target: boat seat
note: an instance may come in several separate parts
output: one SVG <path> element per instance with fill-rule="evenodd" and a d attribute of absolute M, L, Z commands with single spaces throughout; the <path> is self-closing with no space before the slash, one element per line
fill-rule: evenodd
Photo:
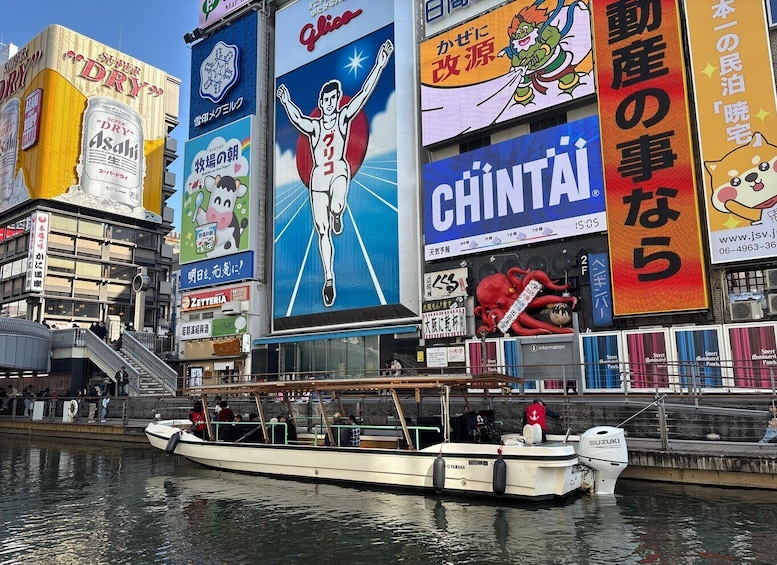
<path fill-rule="evenodd" d="M 526 424 L 523 429 L 523 433 L 524 441 L 526 445 L 534 445 L 542 443 L 542 427 L 538 424 Z"/>

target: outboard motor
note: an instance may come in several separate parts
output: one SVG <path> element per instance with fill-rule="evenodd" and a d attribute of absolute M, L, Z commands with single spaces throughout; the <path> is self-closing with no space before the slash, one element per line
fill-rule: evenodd
<path fill-rule="evenodd" d="M 578 458 L 580 463 L 593 470 L 593 478 L 590 484 L 586 485 L 594 494 L 614 494 L 615 485 L 619 476 L 628 464 L 628 452 L 623 429 L 607 426 L 598 426 L 588 430 L 581 435 L 578 450 Z"/>

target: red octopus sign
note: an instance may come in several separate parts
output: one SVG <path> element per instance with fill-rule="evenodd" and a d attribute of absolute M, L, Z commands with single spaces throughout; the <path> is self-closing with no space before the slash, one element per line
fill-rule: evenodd
<path fill-rule="evenodd" d="M 492 333 L 497 329 L 506 328 L 505 333 L 510 330 L 518 336 L 574 333 L 573 328 L 567 326 L 571 320 L 571 311 L 577 305 L 577 298 L 572 296 L 561 296 L 549 294 L 539 294 L 540 286 L 553 291 L 566 291 L 570 284 L 555 284 L 545 272 L 537 270 L 526 270 L 516 267 L 508 269 L 507 274 L 497 273 L 485 277 L 477 286 L 476 293 L 478 305 L 473 312 L 484 322 L 477 332 L 479 336 Z M 536 318 L 538 310 L 551 306 L 550 323 Z M 499 324 L 504 318 L 508 324 Z"/>

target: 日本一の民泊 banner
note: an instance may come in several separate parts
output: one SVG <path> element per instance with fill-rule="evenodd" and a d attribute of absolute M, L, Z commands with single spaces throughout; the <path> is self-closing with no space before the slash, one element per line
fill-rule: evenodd
<path fill-rule="evenodd" d="M 722 263 L 777 256 L 777 106 L 766 15 L 763 2 L 746 0 L 714 3 L 686 1 L 685 8 L 690 48 L 692 77 L 695 99 L 707 221 L 712 263 Z"/>

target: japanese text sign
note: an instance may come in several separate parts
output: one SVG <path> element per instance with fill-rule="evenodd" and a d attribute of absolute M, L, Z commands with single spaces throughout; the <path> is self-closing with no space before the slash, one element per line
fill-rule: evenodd
<path fill-rule="evenodd" d="M 590 8 L 582 0 L 562 0 L 555 9 L 546 3 L 541 5 L 533 0 L 518 0 L 420 43 L 420 61 L 423 146 L 429 145 L 514 119 L 564 103 L 572 102 L 594 92 L 591 49 Z"/>
<path fill-rule="evenodd" d="M 685 2 L 691 57 L 692 80 L 696 102 L 700 156 L 703 162 L 704 193 L 712 263 L 721 263 L 777 256 L 777 106 L 764 3 L 748 0 L 708 0 L 703 2 Z"/>
<path fill-rule="evenodd" d="M 708 307 L 707 286 L 703 256 L 689 124 L 688 106 L 678 14 L 677 0 L 656 0 L 652 2 L 613 0 L 593 3 L 594 47 L 597 62 L 599 117 L 601 126 L 614 314 L 625 315 L 704 309 Z"/>

